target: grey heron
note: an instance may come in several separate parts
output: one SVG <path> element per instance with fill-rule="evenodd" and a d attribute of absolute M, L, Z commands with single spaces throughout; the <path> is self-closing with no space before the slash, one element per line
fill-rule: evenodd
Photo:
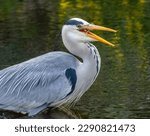
<path fill-rule="evenodd" d="M 99 41 L 110 46 L 115 46 L 111 43 L 91 32 L 91 30 L 100 30 L 105 31 L 116 32 L 116 30 L 88 23 L 88 22 L 79 18 L 72 18 L 66 22 L 62 28 L 62 39 L 65 46 L 70 53 L 59 51 L 51 52 L 34 58 L 16 65 L 11 66 L 0 71 L 0 109 L 9 110 L 17 112 L 26 113 L 30 116 L 35 115 L 48 107 L 57 107 L 63 104 L 70 104 L 79 100 L 82 95 L 88 90 L 95 80 L 100 70 L 101 63 L 101 59 L 98 51 L 96 47 L 89 42 L 95 41 Z M 76 56 L 82 59 L 82 61 L 75 57 Z"/>

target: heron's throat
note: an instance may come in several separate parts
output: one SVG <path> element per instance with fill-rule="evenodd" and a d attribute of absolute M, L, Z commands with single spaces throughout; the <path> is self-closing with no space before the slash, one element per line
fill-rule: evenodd
<path fill-rule="evenodd" d="M 80 42 L 70 38 L 64 37 L 63 38 L 63 42 L 68 51 L 74 55 L 80 57 L 82 59 L 86 58 L 86 57 L 88 54 L 88 52 L 86 44 L 84 42 Z"/>
<path fill-rule="evenodd" d="M 68 50 L 71 53 L 76 56 L 80 57 L 83 61 L 83 62 L 85 61 L 89 61 L 87 60 L 93 61 L 91 60 L 95 61 L 94 56 L 97 56 L 95 55 L 99 56 L 99 54 L 96 48 L 96 47 L 89 43 L 89 39 L 87 39 L 81 35 L 76 32 L 69 29 L 68 27 L 64 26 L 62 30 L 62 39 L 65 46 Z"/>
<path fill-rule="evenodd" d="M 94 68 L 96 73 L 98 73 L 100 69 L 100 65 L 101 61 L 99 53 L 96 47 L 92 44 L 88 42 L 76 41 L 70 38 L 65 38 L 64 36 L 63 41 L 65 46 L 69 51 L 70 52 L 76 56 L 80 57 L 82 59 L 83 63 L 83 65 L 85 65 L 84 69 L 85 67 L 88 71 L 89 68 L 89 72 Z M 84 70 L 85 72 L 85 69 Z"/>

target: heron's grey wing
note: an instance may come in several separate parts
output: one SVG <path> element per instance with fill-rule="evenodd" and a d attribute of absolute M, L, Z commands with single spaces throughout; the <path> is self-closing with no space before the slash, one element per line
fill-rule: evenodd
<path fill-rule="evenodd" d="M 53 105 L 64 98 L 72 92 L 75 86 L 76 80 L 76 69 L 78 61 L 76 58 L 69 54 L 62 52 L 52 52 L 54 53 L 49 53 L 19 64 L 10 67 L 0 71 L 0 108 L 5 109 L 24 112 L 32 112 L 33 109 L 36 109 L 36 113 L 37 112 L 48 106 L 46 105 L 53 103 Z"/>

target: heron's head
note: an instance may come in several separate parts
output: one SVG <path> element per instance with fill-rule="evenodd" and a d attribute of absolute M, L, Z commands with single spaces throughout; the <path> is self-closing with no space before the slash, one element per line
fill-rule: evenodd
<path fill-rule="evenodd" d="M 116 32 L 116 30 L 109 28 L 105 27 L 92 24 L 89 23 L 82 19 L 78 18 L 73 18 L 69 20 L 68 20 L 63 27 L 62 34 L 62 36 L 66 35 L 64 36 L 71 38 L 69 39 L 74 39 L 76 41 L 81 42 L 98 41 L 99 41 L 105 44 L 112 46 L 113 46 L 115 45 L 109 42 L 97 35 L 91 32 L 93 30 L 99 30 L 103 31 Z"/>

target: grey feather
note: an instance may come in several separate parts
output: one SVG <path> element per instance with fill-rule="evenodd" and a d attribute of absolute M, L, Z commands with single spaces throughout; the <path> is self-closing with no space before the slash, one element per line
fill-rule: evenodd
<path fill-rule="evenodd" d="M 45 105 L 50 106 L 51 102 L 54 105 L 63 99 L 71 92 L 72 87 L 65 74 L 65 71 L 70 68 L 76 69 L 79 62 L 75 57 L 67 53 L 63 52 L 51 52 L 53 53 L 48 53 L 25 62 L 9 67 L 0 71 L 0 109 L 14 110 L 15 111 L 22 112 L 26 112 L 30 114 L 31 115 L 35 114 L 46 107 Z"/>

